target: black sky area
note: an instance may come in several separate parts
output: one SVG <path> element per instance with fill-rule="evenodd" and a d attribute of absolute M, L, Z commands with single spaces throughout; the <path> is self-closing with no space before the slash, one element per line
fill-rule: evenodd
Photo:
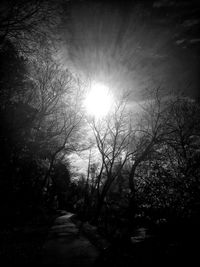
<path fill-rule="evenodd" d="M 199 62 L 200 56 L 199 51 L 200 37 L 199 32 L 200 19 L 199 21 L 200 5 L 199 1 L 170 1 L 166 0 L 160 1 L 89 1 L 84 0 L 67 2 L 68 18 L 65 28 L 65 36 L 67 51 L 68 56 L 78 70 L 95 79 L 105 80 L 114 88 L 119 88 L 126 87 L 133 91 L 133 99 L 139 98 L 144 89 L 151 88 L 162 87 L 165 92 L 171 91 L 181 92 L 188 96 L 196 98 L 200 97 L 199 86 Z"/>

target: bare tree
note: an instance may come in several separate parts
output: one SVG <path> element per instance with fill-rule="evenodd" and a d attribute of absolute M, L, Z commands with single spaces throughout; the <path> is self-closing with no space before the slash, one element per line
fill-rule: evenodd
<path fill-rule="evenodd" d="M 157 89 L 146 98 L 147 100 L 140 104 L 141 110 L 138 116 L 137 121 L 134 127 L 136 131 L 132 131 L 131 138 L 131 144 L 129 149 L 131 157 L 130 156 L 128 161 L 129 167 L 128 175 L 130 192 L 129 205 L 129 212 L 130 220 L 133 222 L 136 210 L 136 202 L 135 195 L 136 191 L 135 184 L 135 180 L 137 173 L 138 168 L 140 167 L 142 163 L 152 158 L 157 153 L 160 146 L 164 141 L 164 139 L 171 131 L 169 128 L 167 131 L 166 125 L 170 117 L 168 111 L 168 102 L 166 98 L 161 97 L 159 89 Z"/>
<path fill-rule="evenodd" d="M 165 144 L 167 148 L 166 154 L 166 158 L 170 161 L 170 166 L 173 170 L 173 172 L 177 179 L 187 183 L 187 180 L 191 178 L 198 180 L 199 173 L 198 163 L 198 159 L 199 155 L 198 150 L 199 146 L 200 134 L 199 123 L 200 125 L 199 116 L 199 106 L 194 100 L 178 96 L 171 101 L 170 111 L 169 109 L 170 119 L 166 126 L 172 134 L 166 136 L 165 140 Z"/>
<path fill-rule="evenodd" d="M 130 141 L 130 126 L 129 115 L 126 106 L 126 101 L 122 100 L 117 103 L 112 114 L 101 120 L 97 120 L 93 119 L 89 122 L 94 134 L 97 148 L 100 154 L 102 163 L 99 174 L 97 177 L 97 183 L 98 197 L 95 218 L 95 220 L 98 220 L 105 198 L 113 183 L 115 181 L 129 156 L 129 151 L 128 149 Z"/>
<path fill-rule="evenodd" d="M 113 112 L 106 119 L 97 121 L 91 119 L 90 124 L 94 134 L 97 148 L 101 155 L 102 167 L 98 176 L 97 177 L 98 198 L 96 212 L 96 221 L 98 218 L 105 199 L 114 182 L 121 173 L 123 173 L 126 166 L 126 178 L 127 176 L 130 191 L 129 200 L 129 211 L 130 221 L 133 221 L 136 210 L 136 203 L 135 192 L 136 194 L 135 182 L 138 172 L 142 164 L 151 159 L 160 153 L 160 148 L 164 143 L 165 138 L 174 131 L 167 126 L 167 124 L 170 120 L 169 103 L 169 99 L 165 97 L 161 97 L 159 88 L 157 90 L 146 93 L 146 101 L 139 103 L 139 108 L 137 113 L 133 113 L 130 109 L 127 108 L 126 101 L 120 101 Z"/>
<path fill-rule="evenodd" d="M 163 126 L 164 132 L 161 142 L 155 144 L 153 153 L 151 153 L 151 157 L 147 160 L 141 163 L 137 168 L 135 177 L 137 196 L 140 194 L 140 197 L 143 198 L 144 203 L 151 203 L 152 208 L 154 211 L 157 209 L 168 212 L 164 213 L 165 219 L 170 219 L 174 220 L 177 218 L 190 217 L 198 213 L 199 201 L 199 160 L 200 152 L 199 154 L 200 139 L 199 135 L 200 131 L 199 126 L 199 105 L 194 100 L 178 95 L 180 96 L 171 96 L 166 106 L 165 113 L 168 119 Z M 138 194 L 139 189 L 142 193 Z"/>
<path fill-rule="evenodd" d="M 44 179 L 44 185 L 48 186 L 49 182 L 49 178 L 53 168 L 56 159 L 60 159 L 65 156 L 65 154 L 75 150 L 77 145 L 77 141 L 76 139 L 82 122 L 81 101 L 82 94 L 81 90 L 81 86 L 77 78 L 72 75 L 69 71 L 65 69 L 50 57 L 43 57 L 43 56 L 34 59 L 30 64 L 28 80 L 29 89 L 23 98 L 35 109 L 34 124 L 31 137 L 33 145 L 36 145 L 38 155 L 49 160 L 49 167 Z"/>
<path fill-rule="evenodd" d="M 55 26 L 58 19 L 56 12 L 58 11 L 58 7 L 51 1 L 40 1 L 36 0 L 28 1 L 21 0 L 15 1 L 10 0 L 8 1 L 2 1 L 0 5 L 0 44 L 2 45 L 6 40 L 10 40 L 11 42 L 16 44 L 20 50 L 24 52 L 29 51 L 34 49 L 32 45 L 30 45 L 32 41 L 37 39 L 37 43 L 42 37 L 44 43 L 46 36 L 50 37 L 50 29 L 52 29 L 52 26 Z"/>

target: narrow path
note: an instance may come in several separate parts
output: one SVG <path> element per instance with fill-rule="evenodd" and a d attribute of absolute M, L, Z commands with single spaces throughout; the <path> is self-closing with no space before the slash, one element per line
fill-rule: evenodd
<path fill-rule="evenodd" d="M 72 221 L 71 219 L 73 215 L 72 213 L 67 213 L 67 214 L 59 217 L 55 220 L 54 224 L 51 228 L 48 236 L 43 248 L 42 258 L 41 263 L 44 264 L 65 264 L 69 267 L 74 266 L 94 266 L 95 262 L 99 255 L 97 248 L 95 248 L 87 238 L 81 235 L 79 235 L 79 231 L 76 225 Z"/>

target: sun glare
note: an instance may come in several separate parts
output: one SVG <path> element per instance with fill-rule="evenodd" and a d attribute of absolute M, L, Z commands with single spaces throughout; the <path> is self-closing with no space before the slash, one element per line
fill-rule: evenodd
<path fill-rule="evenodd" d="M 85 106 L 89 114 L 94 116 L 96 118 L 101 118 L 106 115 L 107 115 L 112 105 L 113 101 L 113 97 L 112 97 L 108 87 L 102 84 L 98 83 L 92 83 L 91 86 L 90 90 L 85 100 Z"/>

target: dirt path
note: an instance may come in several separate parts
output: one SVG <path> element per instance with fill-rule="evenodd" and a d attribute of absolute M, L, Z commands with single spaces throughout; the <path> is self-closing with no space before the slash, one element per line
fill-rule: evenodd
<path fill-rule="evenodd" d="M 66 264 L 67 267 L 74 266 L 93 266 L 99 255 L 97 248 L 95 248 L 87 238 L 79 234 L 79 231 L 76 225 L 72 221 L 71 219 L 74 214 L 68 213 L 67 214 L 59 217 L 55 220 L 54 224 L 51 228 L 43 249 L 41 264 Z"/>

